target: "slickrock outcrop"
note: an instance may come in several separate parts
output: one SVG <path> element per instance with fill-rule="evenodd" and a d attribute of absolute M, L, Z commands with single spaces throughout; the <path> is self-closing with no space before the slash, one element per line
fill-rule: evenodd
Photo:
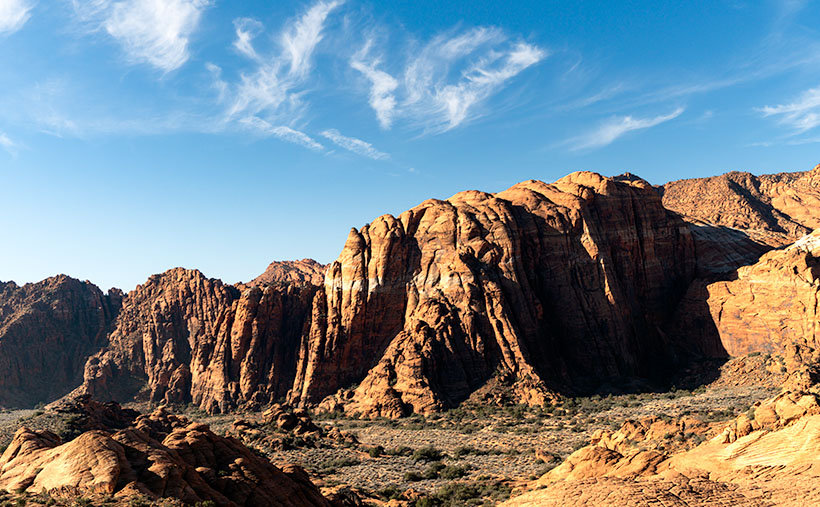
<path fill-rule="evenodd" d="M 693 285 L 682 306 L 680 328 L 691 334 L 702 333 L 717 335 L 722 345 L 729 354 L 737 356 L 753 352 L 774 353 L 784 355 L 790 368 L 807 361 L 820 346 L 818 342 L 818 316 L 817 302 L 820 295 L 820 231 L 806 236 L 788 247 L 767 253 L 755 264 L 738 269 L 732 280 L 711 283 L 699 282 Z"/>
<path fill-rule="evenodd" d="M 720 176 L 674 181 L 659 187 L 663 197 L 664 206 L 693 220 L 741 230 L 757 241 L 773 246 L 785 246 L 820 226 L 820 165 L 810 171 L 757 176 L 742 172 L 731 172 Z"/>
<path fill-rule="evenodd" d="M 504 504 L 510 507 L 568 505 L 634 506 L 655 504 L 666 505 L 786 506 L 815 505 L 820 499 L 820 396 L 815 392 L 786 391 L 773 399 L 754 405 L 752 419 L 743 414 L 711 439 L 689 450 L 663 455 L 651 450 L 643 450 L 649 441 L 658 439 L 645 424 L 633 432 L 626 425 L 613 435 L 608 435 L 573 453 L 563 464 L 549 472 L 533 485 L 548 487 L 521 495 Z"/>
<path fill-rule="evenodd" d="M 663 208 L 659 194 L 647 182 L 632 176 L 609 178 L 581 171 L 550 184 L 530 180 L 494 195 L 475 191 L 462 192 L 444 201 L 431 199 L 397 217 L 385 215 L 359 230 L 353 229 L 339 258 L 328 267 L 323 288 L 316 294 L 310 333 L 302 346 L 291 402 L 324 404 L 325 409 L 340 405 L 350 412 L 394 417 L 411 412 L 430 412 L 458 403 L 498 371 L 514 373 L 517 401 L 538 404 L 549 398 L 553 388 L 592 389 L 602 383 L 666 375 L 676 359 L 676 344 L 667 342 L 661 329 L 696 272 L 696 258 L 688 224 Z M 715 344 L 694 344 L 692 349 L 719 349 Z"/>
<path fill-rule="evenodd" d="M 151 278 L 127 295 L 107 348 L 86 363 L 84 384 L 76 394 L 89 394 L 98 399 L 128 400 L 143 389 L 148 400 L 175 403 L 192 402 L 211 412 L 229 410 L 240 405 L 259 406 L 285 396 L 293 383 L 297 355 L 302 335 L 307 332 L 311 303 L 317 287 L 306 285 L 276 285 L 239 289 L 202 275 L 199 271 L 177 268 Z"/>
<path fill-rule="evenodd" d="M 296 261 L 278 261 L 272 262 L 262 274 L 248 284 L 256 286 L 278 283 L 321 285 L 324 280 L 324 276 L 327 266 L 319 263 L 312 259 L 304 259 Z"/>
<path fill-rule="evenodd" d="M 0 407 L 30 407 L 42 402 L 48 402 L 67 393 L 81 381 L 83 365 L 88 357 L 105 345 L 107 335 L 121 305 L 121 293 L 114 289 L 107 296 L 92 284 L 61 275 L 19 287 L 14 282 L 0 283 Z"/>
<path fill-rule="evenodd" d="M 221 437 L 211 432 L 207 425 L 194 423 L 159 409 L 150 415 L 137 417 L 129 427 L 113 432 L 102 430 L 89 431 L 66 443 L 61 443 L 59 437 L 47 431 L 34 431 L 24 427 L 18 430 L 11 443 L 0 458 L 0 488 L 17 491 L 46 492 L 80 495 L 89 494 L 110 494 L 116 497 L 128 497 L 139 494 L 155 499 L 166 497 L 176 498 L 189 505 L 209 501 L 221 506 L 274 506 L 301 507 L 330 505 L 299 467 L 290 466 L 280 469 L 232 438 Z"/>

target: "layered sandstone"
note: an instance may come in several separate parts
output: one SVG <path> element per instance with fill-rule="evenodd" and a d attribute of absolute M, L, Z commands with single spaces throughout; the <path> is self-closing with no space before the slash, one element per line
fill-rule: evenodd
<path fill-rule="evenodd" d="M 717 337 L 725 351 L 734 356 L 757 352 L 786 355 L 790 367 L 810 360 L 813 352 L 818 350 L 818 316 L 817 302 L 820 295 L 820 230 L 804 237 L 788 247 L 767 253 L 755 264 L 739 268 L 728 280 L 711 283 L 699 281 L 692 285 L 681 307 L 678 328 L 690 335 L 708 335 L 713 338 L 701 338 L 707 341 Z"/>
<path fill-rule="evenodd" d="M 280 283 L 322 285 L 324 278 L 324 274 L 327 266 L 319 263 L 312 259 L 304 259 L 295 261 L 276 261 L 271 263 L 264 272 L 249 283 L 249 285 L 266 285 Z"/>
<path fill-rule="evenodd" d="M 752 240 L 748 231 L 761 230 L 786 235 L 802 229 L 770 221 L 754 206 L 727 207 L 715 216 L 706 205 L 703 220 L 666 211 L 657 190 L 633 175 L 610 178 L 581 171 L 551 184 L 531 180 L 494 195 L 470 190 L 444 200 L 431 199 L 396 217 L 385 215 L 359 230 L 353 229 L 338 259 L 326 268 L 311 260 L 273 263 L 266 273 L 247 285 L 230 286 L 191 270 L 176 269 L 153 277 L 128 295 L 107 348 L 87 362 L 82 392 L 106 399 L 129 399 L 139 392 L 152 401 L 193 402 L 210 411 L 227 411 L 242 405 L 259 406 L 286 397 L 295 404 L 394 417 L 413 412 L 429 412 L 455 405 L 495 377 L 511 380 L 513 401 L 540 404 L 560 393 L 576 394 L 619 384 L 639 387 L 668 380 L 670 371 L 689 359 L 778 349 L 777 343 L 794 343 L 792 336 L 763 336 L 764 329 L 776 329 L 777 311 L 768 312 L 772 320 L 742 339 L 731 327 L 745 330 L 744 319 L 713 308 L 739 306 L 734 313 L 741 315 L 749 301 L 721 303 L 715 278 L 732 279 L 732 270 L 757 260 L 771 246 Z M 814 172 L 756 178 L 732 175 L 713 181 L 668 184 L 663 190 L 663 200 L 686 204 L 692 188 L 731 185 L 752 188 L 772 206 L 777 204 L 810 225 L 810 196 L 798 207 L 796 194 L 816 187 Z M 743 285 L 745 267 L 737 280 L 719 283 Z M 318 287 L 313 283 L 323 271 L 325 280 Z M 760 267 L 774 279 L 775 268 Z M 732 299 L 744 290 L 731 290 Z"/>
<path fill-rule="evenodd" d="M 256 454 L 236 440 L 216 435 L 206 425 L 192 422 L 159 409 L 148 416 L 139 416 L 127 427 L 118 431 L 101 429 L 88 431 L 64 444 L 57 435 L 46 431 L 34 431 L 22 426 L 15 434 L 13 440 L 0 458 L 0 488 L 10 491 L 42 492 L 80 496 L 94 494 L 107 494 L 122 498 L 142 495 L 154 499 L 169 497 L 178 499 L 188 505 L 211 501 L 218 506 L 299 507 L 330 505 L 301 469 L 291 466 L 280 469 Z"/>
<path fill-rule="evenodd" d="M 106 336 L 121 306 L 121 293 L 113 289 L 107 296 L 92 284 L 61 275 L 19 287 L 14 282 L 0 283 L 0 406 L 11 407 L 33 406 L 38 403 L 50 401 L 65 394 L 81 382 L 83 365 L 88 357 L 106 344 Z"/>
<path fill-rule="evenodd" d="M 259 406 L 285 396 L 293 383 L 297 353 L 302 335 L 306 333 L 312 299 L 316 288 L 309 285 L 275 285 L 238 288 L 204 276 L 200 271 L 177 268 L 151 278 L 127 295 L 107 348 L 90 359 L 86 365 L 84 385 L 77 391 L 102 399 L 128 400 L 141 391 L 151 401 L 177 403 L 192 402 L 209 411 L 227 411 L 240 405 Z"/>
<path fill-rule="evenodd" d="M 820 226 L 820 165 L 811 171 L 757 176 L 743 172 L 731 172 L 720 176 L 674 181 L 659 187 L 666 207 L 693 220 L 744 231 L 757 241 L 774 246 L 787 245 Z"/>
<path fill-rule="evenodd" d="M 302 345 L 292 401 L 305 404 L 324 402 L 326 407 L 341 406 L 352 412 L 393 417 L 413 411 L 430 412 L 458 403 L 497 372 L 512 372 L 519 402 L 542 403 L 554 389 L 592 389 L 602 383 L 665 376 L 677 358 L 676 344 L 666 342 L 662 327 L 696 272 L 696 258 L 691 231 L 685 222 L 663 208 L 659 194 L 647 183 L 635 177 L 608 178 L 580 171 L 551 184 L 530 180 L 495 195 L 474 191 L 462 192 L 444 201 L 431 199 L 397 217 L 385 215 L 359 230 L 353 229 L 338 260 L 329 265 L 323 287 L 316 295 L 310 332 Z M 719 350 L 716 344 L 690 344 L 692 349 Z"/>
<path fill-rule="evenodd" d="M 704 443 L 683 452 L 662 453 L 651 449 L 653 441 L 665 441 L 674 430 L 662 436 L 650 428 L 654 425 L 638 425 L 628 421 L 618 432 L 595 436 L 591 444 L 570 455 L 565 462 L 538 480 L 534 486 L 548 487 L 523 494 L 503 504 L 510 507 L 541 506 L 609 505 L 628 506 L 653 505 L 799 506 L 816 504 L 820 499 L 820 397 L 816 392 L 786 391 L 774 398 L 755 405 L 749 412 L 753 416 L 742 415 Z"/>

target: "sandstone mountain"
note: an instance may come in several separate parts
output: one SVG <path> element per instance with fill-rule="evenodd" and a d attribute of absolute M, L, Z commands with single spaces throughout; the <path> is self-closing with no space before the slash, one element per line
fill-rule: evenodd
<path fill-rule="evenodd" d="M 82 381 L 82 369 L 86 359 L 106 343 L 106 337 L 120 308 L 122 295 L 114 289 L 107 296 L 92 284 L 62 275 L 19 287 L 14 282 L 0 283 L 0 406 L 8 407 L 33 406 L 38 403 L 51 401 L 65 394 Z"/>
<path fill-rule="evenodd" d="M 731 172 L 720 176 L 674 181 L 659 187 L 666 208 L 684 215 L 687 219 L 742 230 L 757 241 L 773 246 L 785 246 L 820 226 L 820 165 L 810 171 L 757 176 L 742 172 Z"/>
<path fill-rule="evenodd" d="M 302 470 L 294 466 L 278 468 L 234 439 L 215 435 L 207 425 L 192 422 L 159 409 L 147 416 L 120 409 L 116 404 L 101 405 L 86 399 L 85 406 L 93 415 L 104 413 L 107 420 L 119 421 L 115 426 L 90 430 L 63 444 L 58 436 L 46 430 L 34 431 L 22 426 L 0 458 L 0 488 L 12 491 L 44 492 L 78 496 L 101 494 L 127 499 L 136 496 L 146 496 L 152 499 L 171 497 L 190 505 L 208 501 L 220 506 L 296 507 L 331 506 Z"/>
<path fill-rule="evenodd" d="M 397 217 L 386 215 L 359 230 L 352 230 L 339 259 L 329 266 L 323 287 L 317 293 L 309 337 L 303 342 L 291 400 L 310 404 L 325 401 L 325 407 L 344 406 L 347 411 L 394 417 L 413 411 L 425 413 L 455 405 L 499 371 L 513 372 L 518 402 L 539 404 L 550 397 L 553 389 L 591 390 L 600 385 L 666 376 L 678 358 L 677 344 L 667 342 L 662 330 L 671 310 L 695 275 L 697 263 L 693 238 L 687 223 L 663 208 L 660 197 L 648 183 L 636 177 L 608 178 L 580 171 L 551 184 L 529 180 L 497 194 L 467 191 L 445 200 L 429 200 Z M 690 344 L 692 350 L 718 350 L 718 344 Z M 358 384 L 351 392 L 343 389 Z"/>
<path fill-rule="evenodd" d="M 265 404 L 287 396 L 292 403 L 394 418 L 411 412 L 430 412 L 453 406 L 495 377 L 509 379 L 517 402 L 540 404 L 559 393 L 590 392 L 604 385 L 632 388 L 666 382 L 670 372 L 691 358 L 726 355 L 716 334 L 700 333 L 693 339 L 672 339 L 666 330 L 677 304 L 697 275 L 730 270 L 757 258 L 765 247 L 715 227 L 693 227 L 664 208 L 657 192 L 646 182 L 629 174 L 615 179 L 581 171 L 551 184 L 531 180 L 494 195 L 470 190 L 443 200 L 429 200 L 397 217 L 386 215 L 359 230 L 353 229 L 339 258 L 328 267 L 321 287 L 310 283 L 321 266 L 312 262 L 276 263 L 253 284 L 232 286 L 190 270 L 176 269 L 154 276 L 127 296 L 106 348 L 87 362 L 82 392 L 101 399 L 129 400 L 139 393 L 149 401 L 192 402 L 211 412 Z"/>
<path fill-rule="evenodd" d="M 242 404 L 258 406 L 285 396 L 293 383 L 300 342 L 307 329 L 315 286 L 294 284 L 239 288 L 205 277 L 200 271 L 177 268 L 151 278 L 127 295 L 106 348 L 89 360 L 85 367 L 85 382 L 77 393 L 91 395 L 97 399 L 127 400 L 139 395 L 153 402 L 183 403 L 191 401 L 210 411 L 228 411 Z"/>
<path fill-rule="evenodd" d="M 265 285 L 277 283 L 288 283 L 322 285 L 324 278 L 324 274 L 327 266 L 323 265 L 312 259 L 303 259 L 296 261 L 278 261 L 272 262 L 262 274 L 250 282 L 249 285 Z"/>

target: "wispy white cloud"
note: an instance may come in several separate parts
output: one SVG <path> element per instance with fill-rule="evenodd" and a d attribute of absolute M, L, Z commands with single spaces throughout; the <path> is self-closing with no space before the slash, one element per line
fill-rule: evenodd
<path fill-rule="evenodd" d="M 347 150 L 362 156 L 376 160 L 386 160 L 390 158 L 389 155 L 376 149 L 369 143 L 359 139 L 342 135 L 337 129 L 327 129 L 320 134 L 337 145 Z"/>
<path fill-rule="evenodd" d="M 637 118 L 632 116 L 614 117 L 587 134 L 570 140 L 565 144 L 569 144 L 572 150 L 581 150 L 586 149 L 599 148 L 610 144 L 622 136 L 632 131 L 646 129 L 653 127 L 676 118 L 684 112 L 684 108 L 679 108 L 668 114 L 646 118 Z"/>
<path fill-rule="evenodd" d="M 325 148 L 307 134 L 283 125 L 275 126 L 266 121 L 256 117 L 248 117 L 240 120 L 241 124 L 258 132 L 274 136 L 285 141 L 301 145 L 307 148 L 317 151 L 321 151 Z"/>
<path fill-rule="evenodd" d="M 363 74 L 371 82 L 370 98 L 369 103 L 375 112 L 382 128 L 389 129 L 392 123 L 396 102 L 394 92 L 398 86 L 398 81 L 391 75 L 376 68 L 380 63 L 379 58 L 370 58 L 368 54 L 373 41 L 368 41 L 366 45 L 352 58 L 350 63 L 351 67 Z"/>
<path fill-rule="evenodd" d="M 30 12 L 33 6 L 33 4 L 26 0 L 2 0 L 0 3 L 0 35 L 10 34 L 19 30 L 23 27 L 30 17 Z"/>
<path fill-rule="evenodd" d="M 249 18 L 239 18 L 234 20 L 234 24 L 236 33 L 236 38 L 233 47 L 242 54 L 254 60 L 258 60 L 259 58 L 252 44 L 252 40 L 260 33 L 264 30 L 263 24 L 256 20 Z"/>
<path fill-rule="evenodd" d="M 382 127 L 389 128 L 395 116 L 405 116 L 431 132 L 441 132 L 460 126 L 471 117 L 477 105 L 486 100 L 522 71 L 546 58 L 550 54 L 546 50 L 524 42 L 513 42 L 498 28 L 477 27 L 456 35 L 449 34 L 437 36 L 419 50 L 411 52 L 415 55 L 406 63 L 399 79 L 379 67 L 382 60 L 369 56 L 373 42 L 369 40 L 351 60 L 351 66 L 367 78 L 370 85 L 370 103 Z"/>
<path fill-rule="evenodd" d="M 757 110 L 767 117 L 772 116 L 779 117 L 779 122 L 793 128 L 795 134 L 803 133 L 820 125 L 820 87 L 804 91 L 795 101 L 788 104 L 773 106 L 765 106 Z"/>
<path fill-rule="evenodd" d="M 228 123 L 255 116 L 271 124 L 292 123 L 298 119 L 303 108 L 302 97 L 312 62 L 312 56 L 316 47 L 322 39 L 324 26 L 328 16 L 341 2 L 320 1 L 311 7 L 306 13 L 287 24 L 278 38 L 279 46 L 261 54 L 253 45 L 253 37 L 262 30 L 262 25 L 255 20 L 241 19 L 235 21 L 237 39 L 234 43 L 235 48 L 254 62 L 254 68 L 249 72 L 240 74 L 238 80 L 232 83 L 224 79 L 216 66 L 211 65 L 210 69 L 225 106 L 224 123 Z"/>
<path fill-rule="evenodd" d="M 305 77 L 311 66 L 311 58 L 314 50 L 323 37 L 322 33 L 326 19 L 332 10 L 341 5 L 341 1 L 323 1 L 315 4 L 299 19 L 281 34 L 281 43 L 290 62 L 289 70 L 290 74 L 301 77 Z"/>
<path fill-rule="evenodd" d="M 87 23 L 94 29 L 102 29 L 120 43 L 130 63 L 144 63 L 149 64 L 165 72 L 170 72 L 182 66 L 189 58 L 189 47 L 190 38 L 197 28 L 204 9 L 210 4 L 210 0 L 124 0 L 116 2 L 109 0 L 72 0 L 75 11 L 80 21 Z"/>
<path fill-rule="evenodd" d="M 17 151 L 18 145 L 8 137 L 8 135 L 3 132 L 0 132 L 0 146 L 11 155 L 16 155 Z"/>

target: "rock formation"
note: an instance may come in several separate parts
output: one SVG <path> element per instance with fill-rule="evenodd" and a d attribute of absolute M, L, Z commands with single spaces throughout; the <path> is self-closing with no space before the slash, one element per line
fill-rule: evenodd
<path fill-rule="evenodd" d="M 250 282 L 249 285 L 265 285 L 277 283 L 304 284 L 321 285 L 324 279 L 324 274 L 327 266 L 323 265 L 312 259 L 303 259 L 296 261 L 278 261 L 272 262 L 262 274 Z"/>
<path fill-rule="evenodd" d="M 64 444 L 58 436 L 48 431 L 34 431 L 22 426 L 16 433 L 13 440 L 0 458 L 0 488 L 12 491 L 47 492 L 77 495 L 110 494 L 116 497 L 147 496 L 153 499 L 168 497 L 176 498 L 189 505 L 209 501 L 221 506 L 259 506 L 306 507 L 330 505 L 299 467 L 291 466 L 278 468 L 234 439 L 217 436 L 207 426 L 170 414 L 161 408 L 149 415 L 137 417 L 128 427 L 117 431 L 91 430 Z"/>
<path fill-rule="evenodd" d="M 603 384 L 639 387 L 668 380 L 670 372 L 689 359 L 783 348 L 793 337 L 762 335 L 777 327 L 777 311 L 758 321 L 745 346 L 732 336 L 731 326 L 745 326 L 741 286 L 747 277 L 776 276 L 776 268 L 741 268 L 734 282 L 732 269 L 755 262 L 772 245 L 812 226 L 811 211 L 820 168 L 809 172 L 756 177 L 734 173 L 715 179 L 674 182 L 661 188 L 662 198 L 687 218 L 665 210 L 658 190 L 631 174 L 609 179 L 590 172 L 574 173 L 552 184 L 528 180 L 496 195 L 468 190 L 445 200 L 429 200 L 397 217 L 386 215 L 351 233 L 338 259 L 326 268 L 311 260 L 275 263 L 251 284 L 230 286 L 191 270 L 175 269 L 153 277 L 128 295 L 107 348 L 87 362 L 82 392 L 105 399 L 129 399 L 141 390 L 146 399 L 176 403 L 192 402 L 209 411 L 227 411 L 242 405 L 259 406 L 287 397 L 290 403 L 392 418 L 411 412 L 431 412 L 457 404 L 494 377 L 510 379 L 514 401 L 541 404 L 555 394 L 592 392 Z M 721 194 L 695 214 L 695 196 L 704 189 Z M 812 291 L 800 299 L 809 310 Z M 314 284 L 322 271 L 326 274 L 320 286 Z"/>
<path fill-rule="evenodd" d="M 788 366 L 792 369 L 809 362 L 820 346 L 817 327 L 820 320 L 816 304 L 820 295 L 820 230 L 804 237 L 788 247 L 767 253 L 755 264 L 739 268 L 728 280 L 709 283 L 706 279 L 694 282 L 680 307 L 679 320 L 675 327 L 690 336 L 698 336 L 701 341 L 714 343 L 716 336 L 723 349 L 734 357 L 754 352 L 786 355 Z"/>
<path fill-rule="evenodd" d="M 106 342 L 106 336 L 121 305 L 121 293 L 114 289 L 106 296 L 93 284 L 62 275 L 19 287 L 14 282 L 0 283 L 0 407 L 30 407 L 41 402 L 48 402 L 67 393 L 82 380 L 82 366 L 88 357 L 100 349 Z"/>
<path fill-rule="evenodd" d="M 786 391 L 772 399 L 755 405 L 749 412 L 753 418 L 743 414 L 705 442 L 693 448 L 679 452 L 663 453 L 650 449 L 653 441 L 664 441 L 677 432 L 652 431 L 653 424 L 638 424 L 628 422 L 617 432 L 596 436 L 591 444 L 570 455 L 565 462 L 542 477 L 532 486 L 548 488 L 531 491 L 504 503 L 507 507 L 606 505 L 633 506 L 658 504 L 666 505 L 797 506 L 817 504 L 820 500 L 820 457 L 820 394 L 804 391 Z M 693 432 L 691 425 L 677 431 Z"/>
<path fill-rule="evenodd" d="M 675 344 L 665 342 L 661 327 L 694 275 L 696 267 L 693 239 L 687 224 L 663 208 L 658 194 L 644 181 L 634 177 L 608 178 L 580 171 L 551 184 L 529 180 L 496 195 L 468 190 L 443 201 L 429 200 L 397 217 L 386 215 L 359 230 L 352 230 L 339 259 L 329 266 L 323 287 L 315 299 L 310 334 L 302 346 L 292 402 L 315 403 L 356 382 L 358 387 L 325 400 L 325 406 L 342 405 L 353 412 L 394 417 L 411 411 L 428 412 L 456 404 L 498 371 L 514 372 L 519 402 L 541 403 L 550 396 L 550 388 L 592 389 L 602 383 L 657 376 L 675 361 Z"/>
<path fill-rule="evenodd" d="M 315 287 L 308 285 L 273 285 L 240 289 L 206 277 L 198 271 L 177 268 L 151 278 L 127 295 L 107 348 L 90 359 L 86 365 L 84 385 L 77 391 L 102 399 L 128 400 L 142 390 L 149 401 L 177 403 L 193 402 L 210 411 L 226 411 L 241 405 L 259 406 L 285 396 L 292 386 L 299 343 L 307 328 Z"/>
<path fill-rule="evenodd" d="M 747 233 L 755 240 L 773 246 L 787 245 L 820 226 L 820 165 L 811 171 L 757 176 L 742 172 L 731 172 L 720 176 L 674 181 L 658 187 L 662 194 L 664 206 L 693 220 L 741 230 Z"/>

